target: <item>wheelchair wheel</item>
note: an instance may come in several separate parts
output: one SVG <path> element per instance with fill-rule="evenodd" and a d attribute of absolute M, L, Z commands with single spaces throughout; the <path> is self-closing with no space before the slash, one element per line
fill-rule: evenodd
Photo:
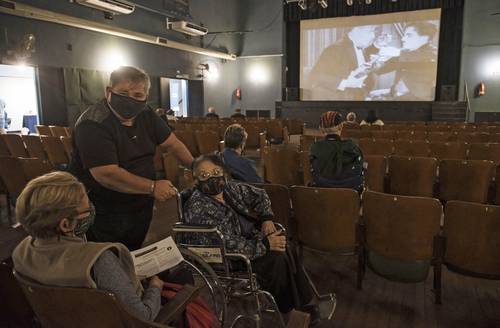
<path fill-rule="evenodd" d="M 200 256 L 186 248 L 179 246 L 179 249 L 184 258 L 184 262 L 181 264 L 187 269 L 191 271 L 195 279 L 195 285 L 203 287 L 200 295 L 214 312 L 215 312 L 218 318 L 221 323 L 221 327 L 224 327 L 224 323 L 227 312 L 227 305 L 225 299 L 225 295 L 223 286 L 217 275 L 211 266 L 203 260 Z"/>

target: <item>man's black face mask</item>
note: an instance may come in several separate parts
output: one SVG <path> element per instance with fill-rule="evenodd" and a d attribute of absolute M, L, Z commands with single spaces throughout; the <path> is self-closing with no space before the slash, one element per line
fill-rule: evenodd
<path fill-rule="evenodd" d="M 147 105 L 146 104 L 146 100 L 142 101 L 137 100 L 133 98 L 127 96 L 121 95 L 111 92 L 111 98 L 109 104 L 114 111 L 119 114 L 122 118 L 127 119 L 131 119 L 139 115 L 142 111 L 146 109 Z"/>

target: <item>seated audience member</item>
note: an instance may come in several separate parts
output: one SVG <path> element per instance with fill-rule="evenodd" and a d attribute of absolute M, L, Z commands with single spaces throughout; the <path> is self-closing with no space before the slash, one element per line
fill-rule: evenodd
<path fill-rule="evenodd" d="M 292 247 L 287 247 L 287 240 L 275 227 L 272 220 L 273 216 L 270 200 L 265 191 L 250 185 L 227 180 L 226 171 L 220 157 L 216 154 L 199 156 L 193 163 L 193 171 L 196 187 L 184 205 L 186 223 L 215 225 L 224 235 L 227 252 L 245 254 L 251 261 L 253 270 L 261 287 L 273 295 L 281 312 L 286 313 L 294 309 L 300 309 L 311 312 L 313 316 L 312 321 L 319 320 L 317 306 L 311 302 L 312 298 L 311 289 L 307 282 L 302 266 L 294 254 Z M 190 243 L 201 245 L 212 245 L 212 238 L 207 235 L 198 235 Z"/>
<path fill-rule="evenodd" d="M 245 119 L 246 117 L 245 115 L 241 113 L 241 109 L 237 108 L 236 110 L 235 108 L 235 113 L 230 117 L 232 118 L 241 119 Z"/>
<path fill-rule="evenodd" d="M 254 162 L 247 158 L 242 157 L 242 155 L 248 135 L 243 127 L 239 124 L 232 124 L 226 130 L 224 136 L 224 150 L 222 154 L 225 164 L 233 178 L 240 181 L 251 183 L 263 183 L 264 181 L 258 174 Z"/>
<path fill-rule="evenodd" d="M 384 122 L 380 119 L 377 116 L 375 111 L 373 110 L 369 110 L 367 117 L 359 124 L 362 125 L 372 125 L 383 126 L 384 124 Z"/>
<path fill-rule="evenodd" d="M 120 243 L 103 243 L 87 242 L 84 236 L 94 218 L 94 209 L 87 196 L 85 188 L 74 176 L 64 172 L 53 172 L 30 181 L 16 201 L 16 215 L 18 220 L 29 234 L 16 248 L 12 254 L 15 270 L 21 274 L 42 284 L 55 286 L 95 288 L 113 293 L 131 313 L 144 320 L 153 321 L 161 308 L 161 293 L 164 282 L 156 276 L 150 278 L 148 288 L 143 291 L 141 284 L 136 276 L 132 258 L 127 248 Z"/>
<path fill-rule="evenodd" d="M 176 116 L 175 115 L 175 111 L 172 109 L 168 109 L 166 112 L 166 116 L 168 121 L 176 121 L 178 120 Z"/>
<path fill-rule="evenodd" d="M 350 139 L 341 139 L 343 123 L 343 119 L 341 114 L 334 111 L 330 111 L 323 114 L 320 119 L 320 129 L 325 135 L 325 139 L 312 144 L 310 150 L 310 158 L 313 181 L 314 186 L 332 188 L 351 188 L 356 190 L 362 192 L 364 184 L 363 173 L 363 157 L 360 148 Z"/>
<path fill-rule="evenodd" d="M 215 107 L 214 107 L 210 106 L 212 107 L 208 107 L 208 111 L 206 115 L 207 118 L 210 118 L 219 119 L 219 115 L 217 114 L 216 113 Z"/>
<path fill-rule="evenodd" d="M 349 112 L 346 117 L 346 121 L 345 124 L 348 125 L 359 125 L 359 123 L 357 121 L 357 115 L 353 112 Z"/>

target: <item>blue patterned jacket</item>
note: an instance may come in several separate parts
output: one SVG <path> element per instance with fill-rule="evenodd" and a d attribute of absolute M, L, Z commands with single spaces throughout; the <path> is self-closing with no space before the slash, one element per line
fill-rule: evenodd
<path fill-rule="evenodd" d="M 265 255 L 267 251 L 267 239 L 260 230 L 260 226 L 262 222 L 272 219 L 274 215 L 271 208 L 271 203 L 267 193 L 263 190 L 247 184 L 228 181 L 224 190 L 224 204 L 203 193 L 196 189 L 184 204 L 183 210 L 186 223 L 215 225 L 224 236 L 227 251 L 237 253 L 243 254 L 252 259 Z M 214 239 L 206 234 L 197 234 L 194 240 L 190 239 L 190 243 L 200 245 L 213 245 Z"/>

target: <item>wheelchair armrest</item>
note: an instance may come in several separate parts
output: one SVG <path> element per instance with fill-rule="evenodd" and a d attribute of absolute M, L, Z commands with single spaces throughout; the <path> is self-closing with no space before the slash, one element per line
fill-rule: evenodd
<path fill-rule="evenodd" d="M 199 295 L 201 288 L 186 284 L 175 296 L 174 298 L 170 300 L 164 305 L 155 319 L 155 322 L 167 324 L 172 321 L 178 318 L 183 312 L 188 304 Z"/>
<path fill-rule="evenodd" d="M 253 272 L 251 262 L 249 258 L 245 255 L 238 253 L 226 253 L 225 256 L 227 259 L 234 260 L 238 260 L 243 261 L 246 267 L 246 271 L 249 275 L 249 279 L 251 279 L 253 274 Z"/>
<path fill-rule="evenodd" d="M 217 227 L 214 225 L 203 224 L 181 223 L 176 223 L 173 227 L 173 231 L 176 232 L 196 232 L 213 233 L 217 233 L 218 231 Z"/>

